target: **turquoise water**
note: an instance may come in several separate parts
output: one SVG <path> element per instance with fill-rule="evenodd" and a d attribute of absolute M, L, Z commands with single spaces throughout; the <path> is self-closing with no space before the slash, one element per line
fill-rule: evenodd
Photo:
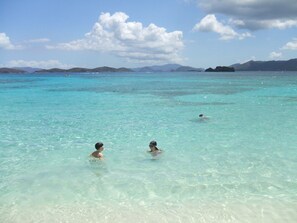
<path fill-rule="evenodd" d="M 251 72 L 237 73 L 134 73 L 76 74 L 65 76 L 61 74 L 23 75 L 0 75 L 0 222 L 223 222 L 297 222 L 297 73 Z M 94 151 L 94 144 L 98 141 L 105 142 L 104 161 L 89 159 L 89 154 Z M 151 140 L 156 140 L 165 153 L 153 159 L 146 151 Z M 201 122 L 197 118 L 201 112 L 210 118 Z"/>

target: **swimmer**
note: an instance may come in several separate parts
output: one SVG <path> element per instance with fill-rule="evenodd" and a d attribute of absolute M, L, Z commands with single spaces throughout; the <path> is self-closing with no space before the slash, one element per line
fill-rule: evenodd
<path fill-rule="evenodd" d="M 103 154 L 102 153 L 104 149 L 103 144 L 102 142 L 97 142 L 95 145 L 96 151 L 95 151 L 90 155 L 96 158 L 102 159 L 103 158 Z"/>
<path fill-rule="evenodd" d="M 157 142 L 155 141 L 151 141 L 149 144 L 149 146 L 150 150 L 148 151 L 152 156 L 156 156 L 164 151 L 162 151 L 162 150 L 157 147 Z"/>
<path fill-rule="evenodd" d="M 199 120 L 202 120 L 200 121 L 205 120 L 210 119 L 203 114 L 199 114 Z"/>

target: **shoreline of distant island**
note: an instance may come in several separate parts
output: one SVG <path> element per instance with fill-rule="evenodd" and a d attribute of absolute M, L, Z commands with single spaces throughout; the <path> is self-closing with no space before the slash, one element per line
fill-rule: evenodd
<path fill-rule="evenodd" d="M 217 66 L 215 69 L 211 68 L 203 69 L 205 68 L 196 68 L 189 66 L 185 66 L 177 64 L 169 64 L 157 66 L 148 66 L 136 68 L 126 68 L 124 67 L 120 68 L 108 67 L 106 66 L 94 68 L 86 68 L 76 67 L 68 69 L 55 68 L 47 69 L 36 68 L 28 67 L 14 67 L 10 68 L 4 67 L 0 68 L 0 73 L 3 74 L 12 73 L 16 74 L 37 73 L 35 74 L 42 73 L 86 73 L 121 72 L 140 72 L 144 73 L 165 72 L 225 72 L 248 71 L 297 71 L 297 58 L 288 60 L 280 61 L 254 61 L 252 60 L 241 64 L 239 63 L 228 66 Z"/>

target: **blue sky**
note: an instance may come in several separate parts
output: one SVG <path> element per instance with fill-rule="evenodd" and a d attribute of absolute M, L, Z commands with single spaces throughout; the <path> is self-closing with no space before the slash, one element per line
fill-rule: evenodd
<path fill-rule="evenodd" d="M 297 7 L 296 0 L 152 0 L 148 1 L 130 0 L 41 0 L 0 0 L 0 67 L 5 66 L 9 67 L 26 66 L 46 68 L 58 67 L 65 68 L 78 66 L 91 68 L 102 66 L 125 67 L 135 67 L 173 63 L 204 68 L 245 62 L 249 60 L 285 60 L 297 57 Z"/>

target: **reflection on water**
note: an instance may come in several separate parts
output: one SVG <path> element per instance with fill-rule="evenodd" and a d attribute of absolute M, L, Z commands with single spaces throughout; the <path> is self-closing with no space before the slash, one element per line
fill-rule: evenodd
<path fill-rule="evenodd" d="M 89 168 L 97 177 L 101 177 L 108 172 L 108 170 L 106 162 L 104 159 L 100 159 L 92 157 L 89 157 L 88 160 L 89 164 Z"/>

